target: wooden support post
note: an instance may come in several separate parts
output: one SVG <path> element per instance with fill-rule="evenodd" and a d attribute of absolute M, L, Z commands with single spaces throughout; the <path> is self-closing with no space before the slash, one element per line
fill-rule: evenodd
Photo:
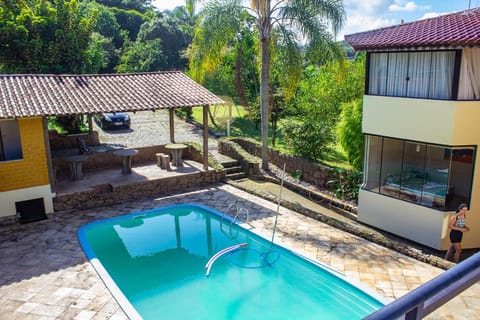
<path fill-rule="evenodd" d="M 203 166 L 205 171 L 209 170 L 208 169 L 208 113 L 209 107 L 208 105 L 203 107 L 203 154 L 204 152 L 203 159 Z"/>
<path fill-rule="evenodd" d="M 170 108 L 169 110 L 169 114 L 170 138 L 171 143 L 175 143 L 174 128 L 174 113 L 175 109 L 174 108 Z"/>
<path fill-rule="evenodd" d="M 93 133 L 93 123 L 92 116 L 93 115 L 89 114 L 86 116 L 88 117 L 89 131 L 90 134 Z"/>

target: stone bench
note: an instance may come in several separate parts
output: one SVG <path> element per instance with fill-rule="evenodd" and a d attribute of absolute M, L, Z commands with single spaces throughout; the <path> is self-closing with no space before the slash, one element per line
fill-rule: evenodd
<path fill-rule="evenodd" d="M 170 156 L 166 154 L 162 153 L 156 153 L 157 161 L 157 166 L 163 169 L 170 170 Z"/>

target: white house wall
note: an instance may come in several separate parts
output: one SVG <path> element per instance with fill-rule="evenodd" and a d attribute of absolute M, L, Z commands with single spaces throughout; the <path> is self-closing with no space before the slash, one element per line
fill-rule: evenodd
<path fill-rule="evenodd" d="M 365 133 L 404 139 L 420 141 L 427 141 L 433 143 L 451 145 L 455 126 L 455 109 L 456 101 L 445 101 L 422 99 L 403 98 L 379 96 L 368 96 L 364 96 L 363 113 L 363 132 Z"/>
<path fill-rule="evenodd" d="M 10 191 L 0 192 L 0 218 L 9 216 L 13 218 L 16 214 L 16 208 L 15 203 L 18 202 L 32 199 L 43 198 L 46 213 L 53 213 L 53 200 L 54 194 L 52 194 L 50 185 L 43 185 L 45 186 L 40 186 L 28 188 L 12 190 Z"/>
<path fill-rule="evenodd" d="M 362 132 L 369 134 L 450 146 L 459 146 L 472 145 L 477 146 L 471 199 L 467 223 L 471 228 L 472 232 L 465 233 L 462 243 L 463 248 L 480 248 L 480 201 L 480 163 L 478 146 L 480 145 L 480 101 L 452 101 L 376 96 L 365 95 L 364 98 Z M 359 220 L 372 225 L 437 249 L 443 250 L 448 248 L 449 243 L 447 231 L 448 217 L 453 212 L 446 213 L 367 191 L 361 190 L 359 198 Z"/>
<path fill-rule="evenodd" d="M 449 244 L 447 230 L 448 218 L 450 214 L 446 212 L 439 211 L 410 203 L 364 190 L 360 190 L 358 212 L 359 210 L 359 221 L 373 226 L 411 240 L 440 250 L 447 249 Z"/>

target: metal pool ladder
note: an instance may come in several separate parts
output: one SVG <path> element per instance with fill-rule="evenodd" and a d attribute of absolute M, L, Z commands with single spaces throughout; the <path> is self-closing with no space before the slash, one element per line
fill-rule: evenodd
<path fill-rule="evenodd" d="M 231 203 L 221 217 L 220 226 L 221 231 L 230 236 L 231 238 L 235 237 L 238 232 L 234 235 L 233 233 L 232 235 L 232 226 L 234 222 L 238 220 L 238 217 L 242 214 L 246 216 L 246 224 L 249 224 L 250 219 L 249 218 L 249 210 L 244 207 L 240 207 L 235 203 Z M 227 213 L 231 211 L 231 209 L 235 209 L 235 213 L 232 220 L 230 221 L 229 225 L 228 234 L 227 233 L 223 228 L 224 222 L 223 224 L 224 219 L 227 214 Z"/>

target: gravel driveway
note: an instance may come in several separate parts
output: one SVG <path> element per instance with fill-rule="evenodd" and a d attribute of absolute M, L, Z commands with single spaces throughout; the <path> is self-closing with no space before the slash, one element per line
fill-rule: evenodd
<path fill-rule="evenodd" d="M 130 112 L 131 122 L 131 129 L 116 129 L 104 131 L 94 122 L 94 128 L 99 134 L 100 142 L 109 146 L 117 148 L 132 148 L 166 144 L 170 142 L 168 110 L 159 110 L 155 111 L 143 111 L 134 113 Z M 175 142 L 194 142 L 203 144 L 203 130 L 175 116 L 174 125 Z M 214 137 L 210 134 L 209 141 L 209 150 L 216 150 L 217 143 Z"/>

